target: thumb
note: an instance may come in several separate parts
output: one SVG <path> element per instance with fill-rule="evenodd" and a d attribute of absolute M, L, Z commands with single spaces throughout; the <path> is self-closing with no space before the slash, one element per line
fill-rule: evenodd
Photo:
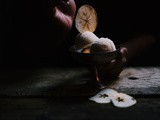
<path fill-rule="evenodd" d="M 120 51 L 119 58 L 123 58 L 125 55 L 126 57 L 126 55 L 128 51 L 128 49 L 124 47 L 122 47 L 121 49 L 120 47 Z"/>

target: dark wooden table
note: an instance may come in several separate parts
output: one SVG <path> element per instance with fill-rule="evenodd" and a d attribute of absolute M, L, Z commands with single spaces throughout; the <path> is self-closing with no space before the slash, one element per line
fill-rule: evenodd
<path fill-rule="evenodd" d="M 125 120 L 160 120 L 160 67 L 142 67 L 130 68 L 128 67 L 121 73 L 118 79 L 107 85 L 107 87 L 112 88 L 120 92 L 126 93 L 136 98 L 137 102 L 134 106 L 127 108 L 118 108 L 110 104 L 99 104 L 89 101 L 89 97 L 93 95 L 98 91 L 85 85 L 90 79 L 90 73 L 84 68 L 58 68 L 50 69 L 52 68 L 34 69 L 12 69 L 2 70 L 0 73 L 0 120 L 64 120 L 82 120 L 86 119 L 88 120 L 101 119 L 116 120 L 120 119 Z"/>

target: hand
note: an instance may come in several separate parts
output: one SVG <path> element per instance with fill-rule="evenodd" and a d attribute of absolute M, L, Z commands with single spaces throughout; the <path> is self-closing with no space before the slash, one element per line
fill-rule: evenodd
<path fill-rule="evenodd" d="M 97 68 L 99 72 L 99 76 L 102 77 L 103 80 L 111 80 L 119 76 L 119 75 L 122 71 L 124 67 L 124 65 L 125 65 L 127 61 L 126 56 L 127 52 L 127 48 L 124 48 L 124 47 L 120 49 L 120 54 L 118 58 L 114 60 L 113 60 L 109 63 L 104 64 L 97 67 Z M 103 81 L 106 82 L 108 81 Z"/>
<path fill-rule="evenodd" d="M 76 5 L 74 1 L 75 0 L 43 0 L 42 6 L 39 9 L 40 14 L 39 16 L 41 17 L 36 17 L 35 16 L 34 21 L 41 21 L 34 24 L 32 24 L 31 28 L 34 27 L 34 28 L 31 35 L 27 35 L 27 37 L 25 37 L 25 44 L 23 48 L 25 47 L 26 52 L 30 55 L 30 54 L 35 57 L 48 57 L 52 56 L 56 54 L 61 50 L 60 48 L 63 43 L 66 39 L 67 36 L 70 31 L 74 20 L 76 9 Z M 34 25 L 37 23 L 38 23 L 38 25 Z M 28 16 L 31 17 L 32 19 L 32 16 Z M 34 9 L 33 12 L 35 11 Z"/>

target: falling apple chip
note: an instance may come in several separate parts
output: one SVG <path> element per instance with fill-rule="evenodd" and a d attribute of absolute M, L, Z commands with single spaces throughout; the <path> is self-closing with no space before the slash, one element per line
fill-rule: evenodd
<path fill-rule="evenodd" d="M 97 14 L 95 10 L 92 6 L 88 5 L 84 5 L 82 6 L 78 9 L 78 10 L 75 20 L 75 25 L 77 29 L 80 33 L 82 33 L 86 31 L 94 32 L 96 30 L 98 18 L 97 19 Z"/>

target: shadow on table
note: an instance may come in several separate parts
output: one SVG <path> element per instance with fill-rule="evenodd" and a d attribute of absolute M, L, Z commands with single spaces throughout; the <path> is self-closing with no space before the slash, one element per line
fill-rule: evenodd
<path fill-rule="evenodd" d="M 3 97 L 53 97 L 55 98 L 64 97 L 65 99 L 73 97 L 75 98 L 89 96 L 94 95 L 97 90 L 91 83 L 90 85 L 91 77 L 90 72 L 84 69 L 73 69 L 75 70 L 69 69 L 63 69 L 60 68 L 56 69 L 13 69 L 0 71 L 0 83 L 1 81 L 0 88 L 0 96 Z"/>

